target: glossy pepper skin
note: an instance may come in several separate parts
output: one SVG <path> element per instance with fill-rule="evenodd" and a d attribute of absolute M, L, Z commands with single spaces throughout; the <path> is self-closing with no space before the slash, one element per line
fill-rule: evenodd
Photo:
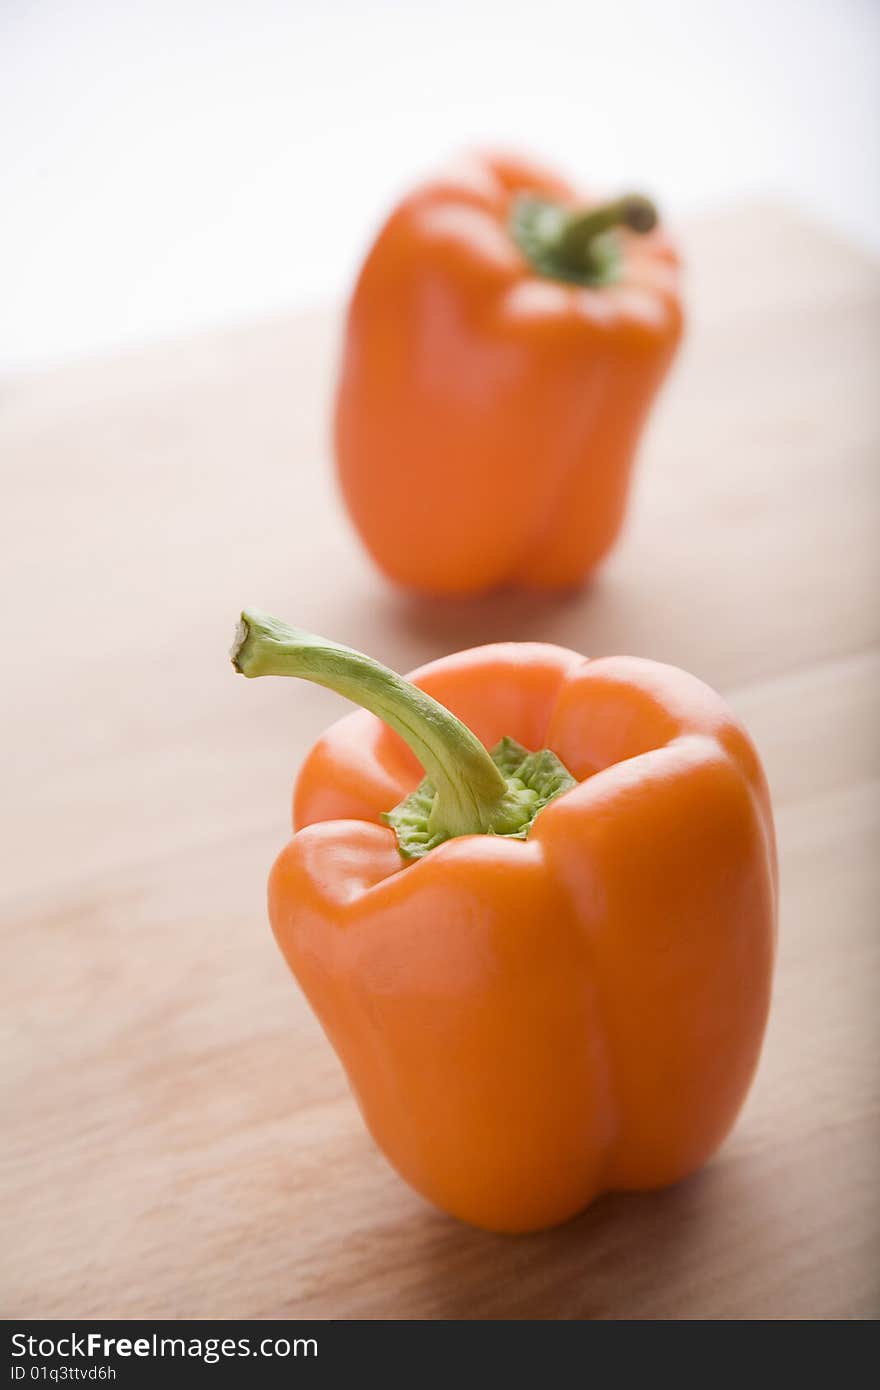
<path fill-rule="evenodd" d="M 380 815 L 416 786 L 422 771 L 403 741 L 372 714 L 357 710 L 332 726 L 309 754 L 295 787 L 294 836 L 271 870 L 268 907 L 277 941 L 343 1063 L 369 1128 L 391 1163 L 415 1189 L 452 1215 L 489 1230 L 520 1233 L 562 1223 L 604 1191 L 656 1188 L 682 1178 L 708 1160 L 734 1122 L 756 1068 L 768 1010 L 775 944 L 776 876 L 773 824 L 765 777 L 750 739 L 717 694 L 679 669 L 634 658 L 586 659 L 556 646 L 526 643 L 475 648 L 427 665 L 410 678 L 460 717 L 488 748 L 507 734 L 531 749 L 552 748 L 578 783 L 539 813 L 525 841 L 484 834 L 451 839 L 407 866 Z"/>
<path fill-rule="evenodd" d="M 620 254 L 619 274 L 609 283 L 585 285 L 539 273 L 511 235 L 510 219 L 521 198 L 534 195 L 569 209 L 585 205 L 569 185 L 541 168 L 507 157 L 474 157 L 456 170 L 416 189 L 392 213 L 367 257 L 350 303 L 336 403 L 335 434 L 339 478 L 350 515 L 374 561 L 392 580 L 430 594 L 468 595 L 508 585 L 562 590 L 580 584 L 611 549 L 623 521 L 634 453 L 652 401 L 672 361 L 682 331 L 677 256 L 660 230 L 641 237 L 623 229 L 614 233 Z"/>

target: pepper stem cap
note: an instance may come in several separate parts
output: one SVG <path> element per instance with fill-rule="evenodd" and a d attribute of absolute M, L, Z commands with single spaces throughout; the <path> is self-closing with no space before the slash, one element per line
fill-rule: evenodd
<path fill-rule="evenodd" d="M 407 858 L 418 858 L 445 840 L 465 835 L 485 833 L 524 838 L 536 815 L 548 801 L 575 783 L 550 749 L 532 753 L 506 738 L 490 754 L 473 732 L 447 708 L 389 668 L 358 651 L 291 626 L 255 609 L 243 610 L 230 655 L 235 670 L 249 678 L 271 675 L 299 677 L 330 689 L 370 711 L 397 732 L 415 754 L 426 774 L 420 786 L 384 817 L 395 831 L 401 853 Z"/>

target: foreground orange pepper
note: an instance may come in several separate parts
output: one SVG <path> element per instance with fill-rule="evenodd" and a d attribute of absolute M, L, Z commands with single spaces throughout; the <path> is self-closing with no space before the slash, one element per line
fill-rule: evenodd
<path fill-rule="evenodd" d="M 466 165 L 415 190 L 393 211 L 366 260 L 350 304 L 336 407 L 336 448 L 341 486 L 352 518 L 376 563 L 395 581 L 429 593 L 466 594 L 510 584 L 562 589 L 580 583 L 608 552 L 622 524 L 633 456 L 651 402 L 671 363 L 682 329 L 676 253 L 654 225 L 655 211 L 643 197 L 625 197 L 603 206 L 585 205 L 569 185 L 541 168 L 507 158 L 474 158 Z"/>
<path fill-rule="evenodd" d="M 271 870 L 268 907 L 276 938 L 345 1067 L 369 1128 L 394 1167 L 424 1196 L 464 1220 L 497 1231 L 527 1231 L 562 1222 L 606 1190 L 654 1188 L 681 1179 L 710 1157 L 734 1122 L 756 1067 L 768 1010 L 775 937 L 776 873 L 772 817 L 764 774 L 747 735 L 715 692 L 682 670 L 635 658 L 586 659 L 558 646 L 516 642 L 461 652 L 415 672 L 413 686 L 360 654 L 245 612 L 232 658 L 244 675 L 295 675 L 324 684 L 367 706 L 334 724 L 306 758 L 293 802 L 296 833 Z"/>

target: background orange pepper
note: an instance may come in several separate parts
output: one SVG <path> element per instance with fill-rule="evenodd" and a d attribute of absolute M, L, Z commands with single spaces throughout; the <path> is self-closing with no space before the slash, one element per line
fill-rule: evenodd
<path fill-rule="evenodd" d="M 293 837 L 271 871 L 268 908 L 277 940 L 343 1063 L 368 1125 L 389 1160 L 417 1190 L 451 1214 L 495 1231 L 525 1231 L 562 1222 L 605 1190 L 652 1188 L 676 1181 L 705 1162 L 728 1132 L 744 1099 L 758 1059 L 768 1009 L 775 943 L 776 875 L 773 824 L 766 782 L 754 747 L 718 694 L 676 668 L 634 658 L 586 659 L 556 646 L 516 642 L 462 652 L 421 668 L 411 680 L 463 720 L 487 749 L 506 736 L 555 753 L 578 783 L 540 811 L 523 841 L 483 833 L 451 838 L 407 866 L 382 815 L 416 787 L 422 768 L 402 739 L 371 713 L 356 711 L 333 725 L 308 756 L 296 784 Z M 340 682 L 298 668 L 279 624 L 267 639 L 246 615 L 257 638 L 239 645 L 234 659 L 245 674 L 302 674 L 342 690 Z"/>
<path fill-rule="evenodd" d="M 394 581 L 432 593 L 467 594 L 513 583 L 550 589 L 580 584 L 612 546 L 623 520 L 633 455 L 652 399 L 672 360 L 682 329 L 676 254 L 661 232 L 637 236 L 652 224 L 653 210 L 642 198 L 624 198 L 584 217 L 584 202 L 557 176 L 521 160 L 476 156 L 462 168 L 414 190 L 392 213 L 366 259 L 350 304 L 336 405 L 336 448 L 341 485 L 351 516 L 374 560 Z"/>

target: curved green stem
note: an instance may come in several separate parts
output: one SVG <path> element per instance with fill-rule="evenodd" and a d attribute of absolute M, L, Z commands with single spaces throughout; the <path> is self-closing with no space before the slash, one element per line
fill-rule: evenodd
<path fill-rule="evenodd" d="M 588 265 L 592 259 L 595 240 L 618 227 L 624 227 L 641 234 L 651 231 L 657 223 L 657 213 L 653 203 L 641 195 L 630 194 L 591 209 L 571 211 L 562 218 L 554 234 L 546 240 L 546 249 L 572 268 Z"/>
<path fill-rule="evenodd" d="M 613 282 L 620 273 L 621 249 L 613 233 L 620 227 L 644 235 L 656 226 L 659 217 L 653 203 L 641 194 L 628 194 L 593 208 L 567 208 L 557 203 L 526 194 L 515 201 L 510 218 L 510 231 L 519 248 L 539 273 L 546 276 L 588 285 L 599 285 Z"/>
<path fill-rule="evenodd" d="M 508 794 L 508 783 L 478 738 L 446 708 L 385 666 L 355 650 L 289 626 L 268 615 L 250 609 L 243 612 L 231 655 L 236 670 L 248 677 L 271 675 L 298 677 L 325 686 L 375 714 L 401 736 L 419 760 L 436 794 L 430 816 L 432 833 L 439 839 L 491 831 Z"/>

